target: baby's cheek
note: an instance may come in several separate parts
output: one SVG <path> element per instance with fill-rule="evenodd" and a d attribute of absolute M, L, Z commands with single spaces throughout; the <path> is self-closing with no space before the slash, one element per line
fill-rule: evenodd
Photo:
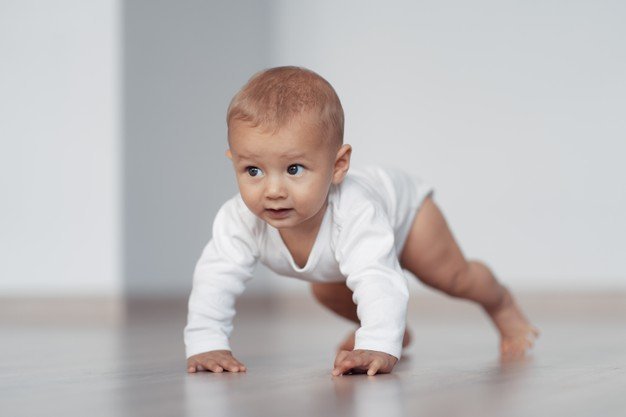
<path fill-rule="evenodd" d="M 249 197 L 245 197 L 242 193 L 242 198 L 245 204 L 250 211 L 256 215 L 258 216 L 262 213 L 259 212 L 258 205 L 255 201 L 251 200 Z"/>
<path fill-rule="evenodd" d="M 324 203 L 327 195 L 328 190 L 324 187 L 322 187 L 318 184 L 308 184 L 298 189 L 298 198 L 302 206 L 310 208 L 310 210 L 319 210 Z"/>

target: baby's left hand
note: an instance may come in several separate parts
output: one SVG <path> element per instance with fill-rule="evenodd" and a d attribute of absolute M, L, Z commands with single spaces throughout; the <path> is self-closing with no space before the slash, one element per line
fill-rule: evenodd
<path fill-rule="evenodd" d="M 370 376 L 380 373 L 390 373 L 395 365 L 398 359 L 395 357 L 386 353 L 372 350 L 361 350 L 357 349 L 352 351 L 341 350 L 336 357 L 332 374 L 334 376 L 341 375 L 350 371 L 353 373 L 366 373 Z"/>

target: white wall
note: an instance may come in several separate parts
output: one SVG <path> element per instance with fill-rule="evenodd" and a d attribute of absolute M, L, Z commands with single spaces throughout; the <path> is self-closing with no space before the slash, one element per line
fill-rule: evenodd
<path fill-rule="evenodd" d="M 305 65 L 325 76 L 337 89 L 346 111 L 346 142 L 354 146 L 354 166 L 374 163 L 400 166 L 434 184 L 437 200 L 467 256 L 484 259 L 507 284 L 524 289 L 626 289 L 626 169 L 623 161 L 626 154 L 626 25 L 626 5 L 622 2 L 536 2 L 458 1 L 384 2 L 337 1 L 296 2 L 276 0 L 273 65 Z"/>
<path fill-rule="evenodd" d="M 119 217 L 120 193 L 119 94 L 118 81 L 119 21 L 117 0 L 58 0 L 54 2 L 28 1 L 1 1 L 0 6 L 0 212 L 0 295 L 56 295 L 87 294 L 116 295 L 121 290 L 121 268 Z"/>
<path fill-rule="evenodd" d="M 354 166 L 374 163 L 400 166 L 436 185 L 436 197 L 467 256 L 485 259 L 505 282 L 518 289 L 626 289 L 626 170 L 621 163 L 626 152 L 626 43 L 626 6 L 619 2 L 522 3 L 518 2 L 388 2 L 375 5 L 352 1 L 289 2 L 284 0 L 235 2 L 97 0 L 88 2 L 59 0 L 52 2 L 0 1 L 0 294 L 188 294 L 193 266 L 209 236 L 212 218 L 224 198 L 237 190 L 225 156 L 225 109 L 232 94 L 254 71 L 268 66 L 294 64 L 313 68 L 334 84 L 344 104 L 347 117 L 346 142 L 354 145 Z M 249 292 L 307 291 L 307 284 L 274 276 L 262 267 Z"/>

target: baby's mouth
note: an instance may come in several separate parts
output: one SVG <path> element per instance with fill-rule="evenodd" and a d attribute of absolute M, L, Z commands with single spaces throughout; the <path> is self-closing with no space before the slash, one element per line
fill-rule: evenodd
<path fill-rule="evenodd" d="M 271 217 L 278 218 L 283 217 L 289 214 L 292 209 L 288 208 L 272 209 L 270 208 L 266 209 L 266 210 Z"/>

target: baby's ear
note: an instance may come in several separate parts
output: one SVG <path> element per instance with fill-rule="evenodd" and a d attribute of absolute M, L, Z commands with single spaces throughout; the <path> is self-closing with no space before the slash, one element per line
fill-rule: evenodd
<path fill-rule="evenodd" d="M 232 153 L 230 149 L 227 149 L 225 155 L 226 153 L 226 155 L 232 162 Z"/>
<path fill-rule="evenodd" d="M 349 169 L 351 154 L 352 149 L 350 145 L 344 144 L 338 151 L 336 157 L 332 182 L 335 184 L 338 184 L 342 182 Z"/>

